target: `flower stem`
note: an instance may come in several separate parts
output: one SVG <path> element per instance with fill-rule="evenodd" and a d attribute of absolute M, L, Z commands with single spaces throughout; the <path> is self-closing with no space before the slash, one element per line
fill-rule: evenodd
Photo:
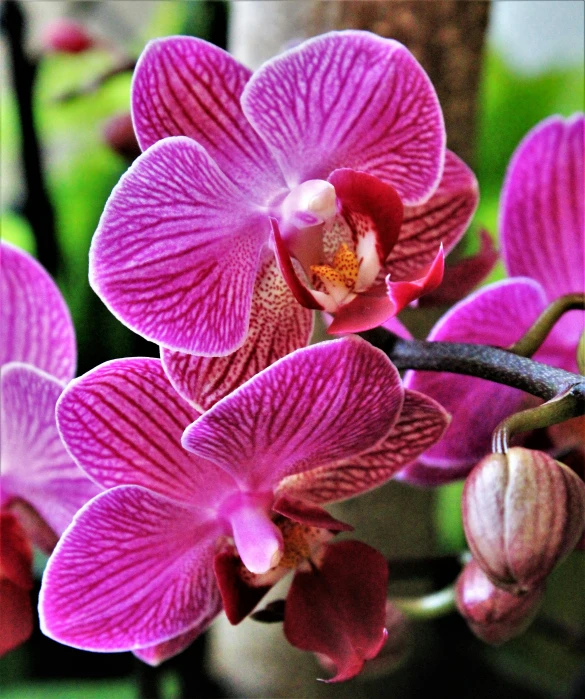
<path fill-rule="evenodd" d="M 381 327 L 360 333 L 362 337 L 383 351 L 400 370 L 413 369 L 426 371 L 456 373 L 485 379 L 516 388 L 548 401 L 569 390 L 573 392 L 573 408 L 571 418 L 585 414 L 585 377 L 517 355 L 507 350 L 485 345 L 447 342 L 435 342 L 416 340 L 405 340 Z"/>
<path fill-rule="evenodd" d="M 585 294 L 574 293 L 565 295 L 557 299 L 547 307 L 521 339 L 509 347 L 508 351 L 521 356 L 530 357 L 539 349 L 554 326 L 565 313 L 572 310 L 585 310 Z"/>
<path fill-rule="evenodd" d="M 455 593 L 454 584 L 443 589 L 433 593 L 419 597 L 400 597 L 390 598 L 390 602 L 407 616 L 411 618 L 420 619 L 432 619 L 441 617 L 447 615 L 455 610 Z"/>

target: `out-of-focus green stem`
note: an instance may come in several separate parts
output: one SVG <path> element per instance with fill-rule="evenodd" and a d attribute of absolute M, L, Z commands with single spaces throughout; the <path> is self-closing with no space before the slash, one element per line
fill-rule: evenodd
<path fill-rule="evenodd" d="M 390 598 L 390 602 L 406 615 L 411 618 L 422 619 L 432 619 L 441 617 L 447 615 L 455 610 L 455 589 L 453 584 L 443 589 L 433 593 L 419 597 L 398 597 Z"/>
<path fill-rule="evenodd" d="M 572 310 L 585 310 L 585 294 L 576 293 L 565 295 L 557 299 L 547 307 L 521 339 L 506 349 L 510 352 L 525 357 L 530 357 L 539 349 L 554 326 L 565 313 Z"/>

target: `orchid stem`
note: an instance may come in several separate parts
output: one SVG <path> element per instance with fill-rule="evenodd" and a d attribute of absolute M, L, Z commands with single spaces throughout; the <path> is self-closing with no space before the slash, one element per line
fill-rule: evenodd
<path fill-rule="evenodd" d="M 499 453 L 507 453 L 511 439 L 516 434 L 550 426 L 564 421 L 574 417 L 580 398 L 573 389 L 569 389 L 551 400 L 539 406 L 510 415 L 499 424 L 494 431 L 492 439 L 492 451 Z"/>
<path fill-rule="evenodd" d="M 447 615 L 455 610 L 455 589 L 453 584 L 441 590 L 421 597 L 401 597 L 391 598 L 390 602 L 407 616 L 416 619 L 434 619 Z"/>
<path fill-rule="evenodd" d="M 416 340 L 405 340 L 381 327 L 360 333 L 362 337 L 383 351 L 392 361 L 399 370 L 414 369 L 422 371 L 445 372 L 473 376 L 517 388 L 548 402 L 570 390 L 572 397 L 566 404 L 569 413 L 565 419 L 585 414 L 585 377 L 520 356 L 504 349 L 485 345 L 447 342 L 435 342 Z"/>
<path fill-rule="evenodd" d="M 540 348 L 555 325 L 566 312 L 573 310 L 585 310 L 585 294 L 574 293 L 562 296 L 556 300 L 547 307 L 521 339 L 507 348 L 509 352 L 525 357 L 530 357 Z"/>

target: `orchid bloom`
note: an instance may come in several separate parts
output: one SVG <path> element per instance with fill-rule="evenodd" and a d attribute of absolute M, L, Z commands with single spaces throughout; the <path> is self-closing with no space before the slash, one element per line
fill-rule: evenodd
<path fill-rule="evenodd" d="M 87 474 L 106 489 L 83 508 L 58 544 L 46 568 L 40 599 L 41 627 L 47 635 L 74 647 L 99 651 L 132 651 L 153 665 L 182 650 L 207 626 L 223 606 L 232 624 L 244 619 L 274 581 L 308 557 L 319 561 L 331 532 L 350 528 L 328 514 L 321 505 L 352 496 L 379 485 L 442 436 L 448 418 L 432 399 L 403 389 L 397 371 L 384 354 L 358 338 L 347 338 L 295 351 L 258 374 L 201 416 L 172 389 L 159 360 L 142 358 L 110 361 L 69 384 L 57 407 L 58 425 L 68 449 Z M 362 650 L 343 644 L 343 667 L 357 667 L 356 652 L 370 655 L 378 637 Z"/>
<path fill-rule="evenodd" d="M 66 452 L 58 433 L 55 417 L 55 404 L 65 385 L 74 375 L 76 362 L 75 336 L 69 312 L 57 287 L 42 267 L 27 254 L 8 244 L 0 243 L 0 277 L 2 342 L 0 346 L 1 386 L 1 459 L 2 463 L 0 513 L 2 520 L 2 549 L 0 563 L 0 606 L 3 621 L 0 633 L 0 654 L 7 652 L 26 640 L 32 631 L 32 612 L 29 599 L 32 586 L 32 565 L 31 542 L 48 553 L 78 509 L 98 492 L 98 488 L 81 472 Z"/>
<path fill-rule="evenodd" d="M 177 36 L 150 43 L 138 62 L 132 86 L 132 119 L 143 153 L 123 177 L 107 203 L 90 251 L 90 282 L 112 312 L 134 331 L 161 345 L 165 367 L 175 388 L 198 408 L 203 410 L 277 359 L 308 343 L 313 324 L 312 309 L 321 309 L 336 315 L 329 332 L 342 333 L 374 327 L 441 282 L 443 257 L 463 235 L 478 200 L 474 174 L 453 154 L 446 151 L 442 113 L 430 80 L 408 50 L 399 43 L 366 32 L 346 31 L 319 36 L 267 62 L 254 75 L 224 51 L 199 39 Z"/>
<path fill-rule="evenodd" d="M 483 288 L 455 306 L 434 326 L 428 340 L 478 343 L 506 347 L 520 339 L 548 304 L 564 294 L 585 292 L 584 263 L 585 215 L 584 146 L 585 116 L 576 115 L 571 118 L 551 117 L 539 124 L 526 136 L 513 155 L 506 176 L 501 199 L 500 226 L 504 263 L 510 278 Z M 525 399 L 522 391 L 476 378 L 416 371 L 407 374 L 406 385 L 433 397 L 452 414 L 453 420 L 444 439 L 428 451 L 416 466 L 410 467 L 400 476 L 404 479 L 425 484 L 444 482 L 464 477 L 478 460 L 490 451 L 491 432 L 503 418 L 519 409 Z M 558 322 L 543 345 L 534 356 L 536 360 L 577 372 L 576 352 L 579 339 L 585 328 L 585 317 L 583 311 L 571 311 Z"/>

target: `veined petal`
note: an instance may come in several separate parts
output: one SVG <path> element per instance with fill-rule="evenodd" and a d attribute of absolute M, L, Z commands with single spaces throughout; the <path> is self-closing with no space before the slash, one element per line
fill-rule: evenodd
<path fill-rule="evenodd" d="M 321 344 L 298 350 L 275 363 L 218 403 L 186 430 L 183 439 L 184 446 L 191 451 L 218 464 L 237 479 L 241 486 L 253 490 L 274 488 L 282 478 L 360 453 L 372 447 L 389 433 L 402 407 L 403 391 L 397 371 L 384 354 L 356 337 Z"/>
<path fill-rule="evenodd" d="M 76 345 L 73 325 L 69 311 L 57 286 L 48 274 L 30 255 L 3 241 L 0 245 L 0 324 L 2 328 L 2 340 L 0 344 L 0 365 L 14 361 L 30 364 L 63 381 L 68 381 L 74 376 L 76 365 Z"/>
<path fill-rule="evenodd" d="M 394 280 L 409 278 L 434 260 L 438 246 L 442 243 L 445 255 L 449 253 L 465 232 L 476 209 L 479 197 L 477 181 L 471 169 L 451 151 L 447 151 L 444 170 L 439 186 L 431 198 L 422 205 L 405 207 L 404 218 L 398 239 L 387 260 L 387 266 Z"/>
<path fill-rule="evenodd" d="M 525 394 L 519 390 L 477 378 L 434 372 L 411 371 L 406 374 L 405 383 L 407 387 L 433 397 L 452 415 L 452 421 L 444 438 L 421 457 L 423 464 L 454 469 L 453 473 L 459 477 L 466 466 L 470 468 L 490 450 L 491 433 L 500 421 L 519 407 L 525 398 Z M 546 302 L 542 288 L 531 279 L 515 279 L 496 283 L 477 292 L 455 306 L 436 324 L 429 336 L 428 340 L 476 343 L 506 347 L 520 338 L 545 307 Z"/>
<path fill-rule="evenodd" d="M 134 650 L 134 655 L 144 662 L 152 666 L 156 666 L 180 653 L 190 646 L 197 637 L 206 630 L 215 618 L 222 611 L 222 600 L 219 594 L 214 593 L 210 595 L 207 602 L 208 606 L 208 614 L 202 617 L 200 621 L 190 630 L 161 643 Z"/>
<path fill-rule="evenodd" d="M 1 415 L 2 487 L 4 500 L 23 500 L 34 508 L 45 522 L 59 535 L 70 523 L 75 513 L 100 490 L 72 460 L 60 438 L 55 417 L 55 407 L 64 385 L 52 376 L 30 365 L 13 362 L 2 367 L 1 386 Z"/>
<path fill-rule="evenodd" d="M 306 502 L 322 504 L 343 500 L 377 487 L 388 481 L 402 468 L 416 459 L 426 450 L 438 441 L 445 431 L 449 421 L 449 416 L 437 402 L 427 396 L 410 390 L 406 390 L 403 407 L 398 420 L 386 438 L 372 449 L 351 459 L 303 473 L 287 477 L 281 483 L 276 494 L 283 493 Z"/>
<path fill-rule="evenodd" d="M 336 666 L 336 674 L 332 682 L 347 680 L 358 674 L 366 661 L 375 657 L 381 649 L 386 639 L 385 617 L 388 570 L 384 557 L 376 550 L 360 542 L 354 541 L 344 541 L 327 545 L 323 562 L 318 568 L 308 572 L 297 571 L 286 600 L 284 630 L 287 640 L 295 647 L 326 655 Z"/>
<path fill-rule="evenodd" d="M 500 226 L 503 256 L 510 275 L 532 277 L 542 284 L 550 301 L 563 294 L 585 291 L 584 271 L 585 169 L 585 147 L 584 142 L 585 116 L 578 114 L 567 120 L 557 116 L 543 121 L 528 134 L 517 149 L 509 165 L 502 193 Z M 584 326 L 581 317 L 580 330 Z"/>
<path fill-rule="evenodd" d="M 102 493 L 84 507 L 58 544 L 46 568 L 39 600 L 40 627 L 46 635 L 68 645 L 86 650 L 103 651 L 133 650 L 167 641 L 192 629 L 210 614 L 210 609 L 216 607 L 218 592 L 212 570 L 212 560 L 219 529 L 213 523 L 201 519 L 195 510 L 140 487 L 121 486 Z"/>
<path fill-rule="evenodd" d="M 244 193 L 235 188 L 201 146 L 187 137 L 173 137 L 158 142 L 135 161 L 110 196 L 90 249 L 90 283 L 113 313 L 132 329 L 147 338 L 171 349 L 210 356 L 227 354 L 238 348 L 245 340 L 260 252 L 269 235 L 268 217 L 252 208 Z"/>
<path fill-rule="evenodd" d="M 407 49 L 397 42 L 360 31 L 334 32 L 312 39 L 264 64 L 252 77 L 242 94 L 242 105 L 245 115 L 273 152 L 291 187 L 310 179 L 325 179 L 335 169 L 345 167 L 364 171 L 394 186 L 404 202 L 410 204 L 420 203 L 430 196 L 439 182 L 444 160 L 445 136 L 442 113 L 434 90 L 426 74 Z"/>
<path fill-rule="evenodd" d="M 203 412 L 257 373 L 293 351 L 308 344 L 313 328 L 313 312 L 298 304 L 278 268 L 273 253 L 267 250 L 260 268 L 254 291 L 247 339 L 242 347 L 226 357 L 203 357 L 162 349 L 161 354 L 164 369 L 175 389 L 187 400 Z"/>
<path fill-rule="evenodd" d="M 133 120 L 140 145 L 144 151 L 157 141 L 169 136 L 189 136 L 204 147 L 232 183 L 252 196 L 255 201 L 262 203 L 275 191 L 286 186 L 281 172 L 269 150 L 245 118 L 240 105 L 240 96 L 251 75 L 250 71 L 222 49 L 200 39 L 183 36 L 175 36 L 150 42 L 140 57 L 134 75 L 132 89 L 132 104 Z"/>
<path fill-rule="evenodd" d="M 180 446 L 183 429 L 200 414 L 181 399 L 171 386 L 158 359 L 135 358 L 115 360 L 105 363 L 72 382 L 67 388 L 58 404 L 57 413 L 59 428 L 67 447 L 80 466 L 97 482 L 106 488 L 122 485 L 139 485 L 176 500 L 198 504 L 202 507 L 210 507 L 234 484 L 227 475 L 213 464 L 195 457 Z"/>

